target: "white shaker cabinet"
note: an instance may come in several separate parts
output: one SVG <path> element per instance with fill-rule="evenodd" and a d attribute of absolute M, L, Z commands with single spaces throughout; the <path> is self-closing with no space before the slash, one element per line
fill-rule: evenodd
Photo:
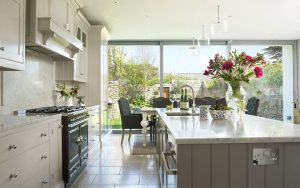
<path fill-rule="evenodd" d="M 75 35 L 75 29 L 74 31 L 75 25 L 75 19 L 76 9 L 79 8 L 75 6 L 73 1 L 71 0 L 51 0 L 50 3 L 50 16 L 51 18 L 59 27 L 64 29 L 71 33 L 73 35 Z"/>
<path fill-rule="evenodd" d="M 63 184 L 62 179 L 62 129 L 60 120 L 50 124 L 49 128 L 50 130 L 50 178 L 50 187 L 53 188 L 57 188 L 61 186 Z"/>
<path fill-rule="evenodd" d="M 83 82 L 83 83 L 87 82 L 88 76 L 88 43 L 87 45 L 88 37 L 88 33 L 91 26 L 84 16 L 83 16 L 79 11 L 75 17 L 76 38 L 82 42 L 83 44 L 83 49 L 76 54 L 74 58 L 74 63 L 72 62 L 57 62 L 55 68 L 56 66 L 56 80 L 71 81 Z"/>
<path fill-rule="evenodd" d="M 24 70 L 25 68 L 24 60 L 25 48 L 25 0 L 0 0 L 0 16 L 1 20 L 0 35 L 0 70 Z"/>

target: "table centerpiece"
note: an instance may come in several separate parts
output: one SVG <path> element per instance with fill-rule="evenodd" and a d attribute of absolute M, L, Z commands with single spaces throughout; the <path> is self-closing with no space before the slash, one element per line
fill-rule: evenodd
<path fill-rule="evenodd" d="M 234 109 L 237 114 L 241 116 L 246 110 L 245 101 L 245 93 L 242 84 L 244 83 L 248 84 L 252 79 L 256 78 L 260 79 L 263 75 L 263 71 L 262 67 L 266 64 L 266 60 L 264 58 L 263 54 L 258 53 L 253 57 L 248 55 L 244 52 L 240 53 L 234 51 L 229 53 L 229 56 L 226 58 L 219 54 L 216 54 L 214 58 L 209 60 L 209 64 L 203 74 L 206 76 L 211 76 L 212 79 L 221 79 L 228 83 L 228 87 L 226 95 L 227 101 L 228 106 Z"/>

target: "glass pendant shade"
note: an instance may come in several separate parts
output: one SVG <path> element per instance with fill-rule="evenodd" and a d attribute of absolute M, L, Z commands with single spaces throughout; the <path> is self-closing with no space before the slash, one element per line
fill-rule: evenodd
<path fill-rule="evenodd" d="M 211 25 L 211 32 L 212 36 L 213 34 L 217 34 L 227 32 L 228 28 L 227 23 L 226 21 L 221 21 L 220 18 L 220 5 L 218 5 L 217 8 L 218 8 L 217 17 L 217 22 L 212 24 Z"/>
<path fill-rule="evenodd" d="M 198 42 L 197 47 L 195 44 L 195 38 L 193 38 L 193 43 L 191 47 L 189 47 L 189 53 L 191 56 L 195 56 L 199 55 L 199 46 L 200 44 L 198 39 Z"/>

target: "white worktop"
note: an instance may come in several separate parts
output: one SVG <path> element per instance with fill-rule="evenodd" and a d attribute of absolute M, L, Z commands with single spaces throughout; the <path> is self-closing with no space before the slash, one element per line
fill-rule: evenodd
<path fill-rule="evenodd" d="M 157 109 L 157 112 L 173 136 L 173 138 L 177 144 L 204 144 L 227 143 L 261 143 L 284 142 L 300 142 L 300 125 L 293 124 L 291 123 L 268 119 L 260 117 L 248 115 L 244 115 L 242 120 L 213 120 L 211 117 L 207 120 L 200 120 L 199 116 L 167 116 L 165 113 L 167 109 Z M 173 109 L 174 112 L 179 109 Z"/>
<path fill-rule="evenodd" d="M 0 115 L 0 137 L 3 136 L 4 132 L 6 132 L 15 129 L 24 127 L 28 125 L 36 124 L 37 123 L 55 119 L 61 120 L 61 114 L 57 114 L 41 115 L 35 114 L 29 115 L 23 114 L 25 115 Z"/>

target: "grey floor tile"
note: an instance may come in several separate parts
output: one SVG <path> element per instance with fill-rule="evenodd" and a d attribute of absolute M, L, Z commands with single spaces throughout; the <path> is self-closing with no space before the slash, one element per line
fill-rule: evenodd
<path fill-rule="evenodd" d="M 158 175 L 151 175 L 147 174 L 149 175 L 140 175 L 140 184 L 145 184 L 143 185 L 151 184 L 149 185 L 157 184 L 157 186 L 160 182 L 159 183 L 159 179 Z"/>
<path fill-rule="evenodd" d="M 74 183 L 75 184 L 91 184 L 96 176 L 97 175 L 82 174 L 79 176 L 78 177 Z"/>
<path fill-rule="evenodd" d="M 120 171 L 121 167 L 99 167 L 91 166 L 87 166 L 82 173 L 91 174 L 97 174 L 95 175 L 102 174 L 113 174 L 111 175 L 116 174 L 114 175 L 120 174 Z"/>
<path fill-rule="evenodd" d="M 138 185 L 139 183 L 139 175 L 97 175 L 92 183 L 93 184 L 108 184 L 125 185 Z"/>

